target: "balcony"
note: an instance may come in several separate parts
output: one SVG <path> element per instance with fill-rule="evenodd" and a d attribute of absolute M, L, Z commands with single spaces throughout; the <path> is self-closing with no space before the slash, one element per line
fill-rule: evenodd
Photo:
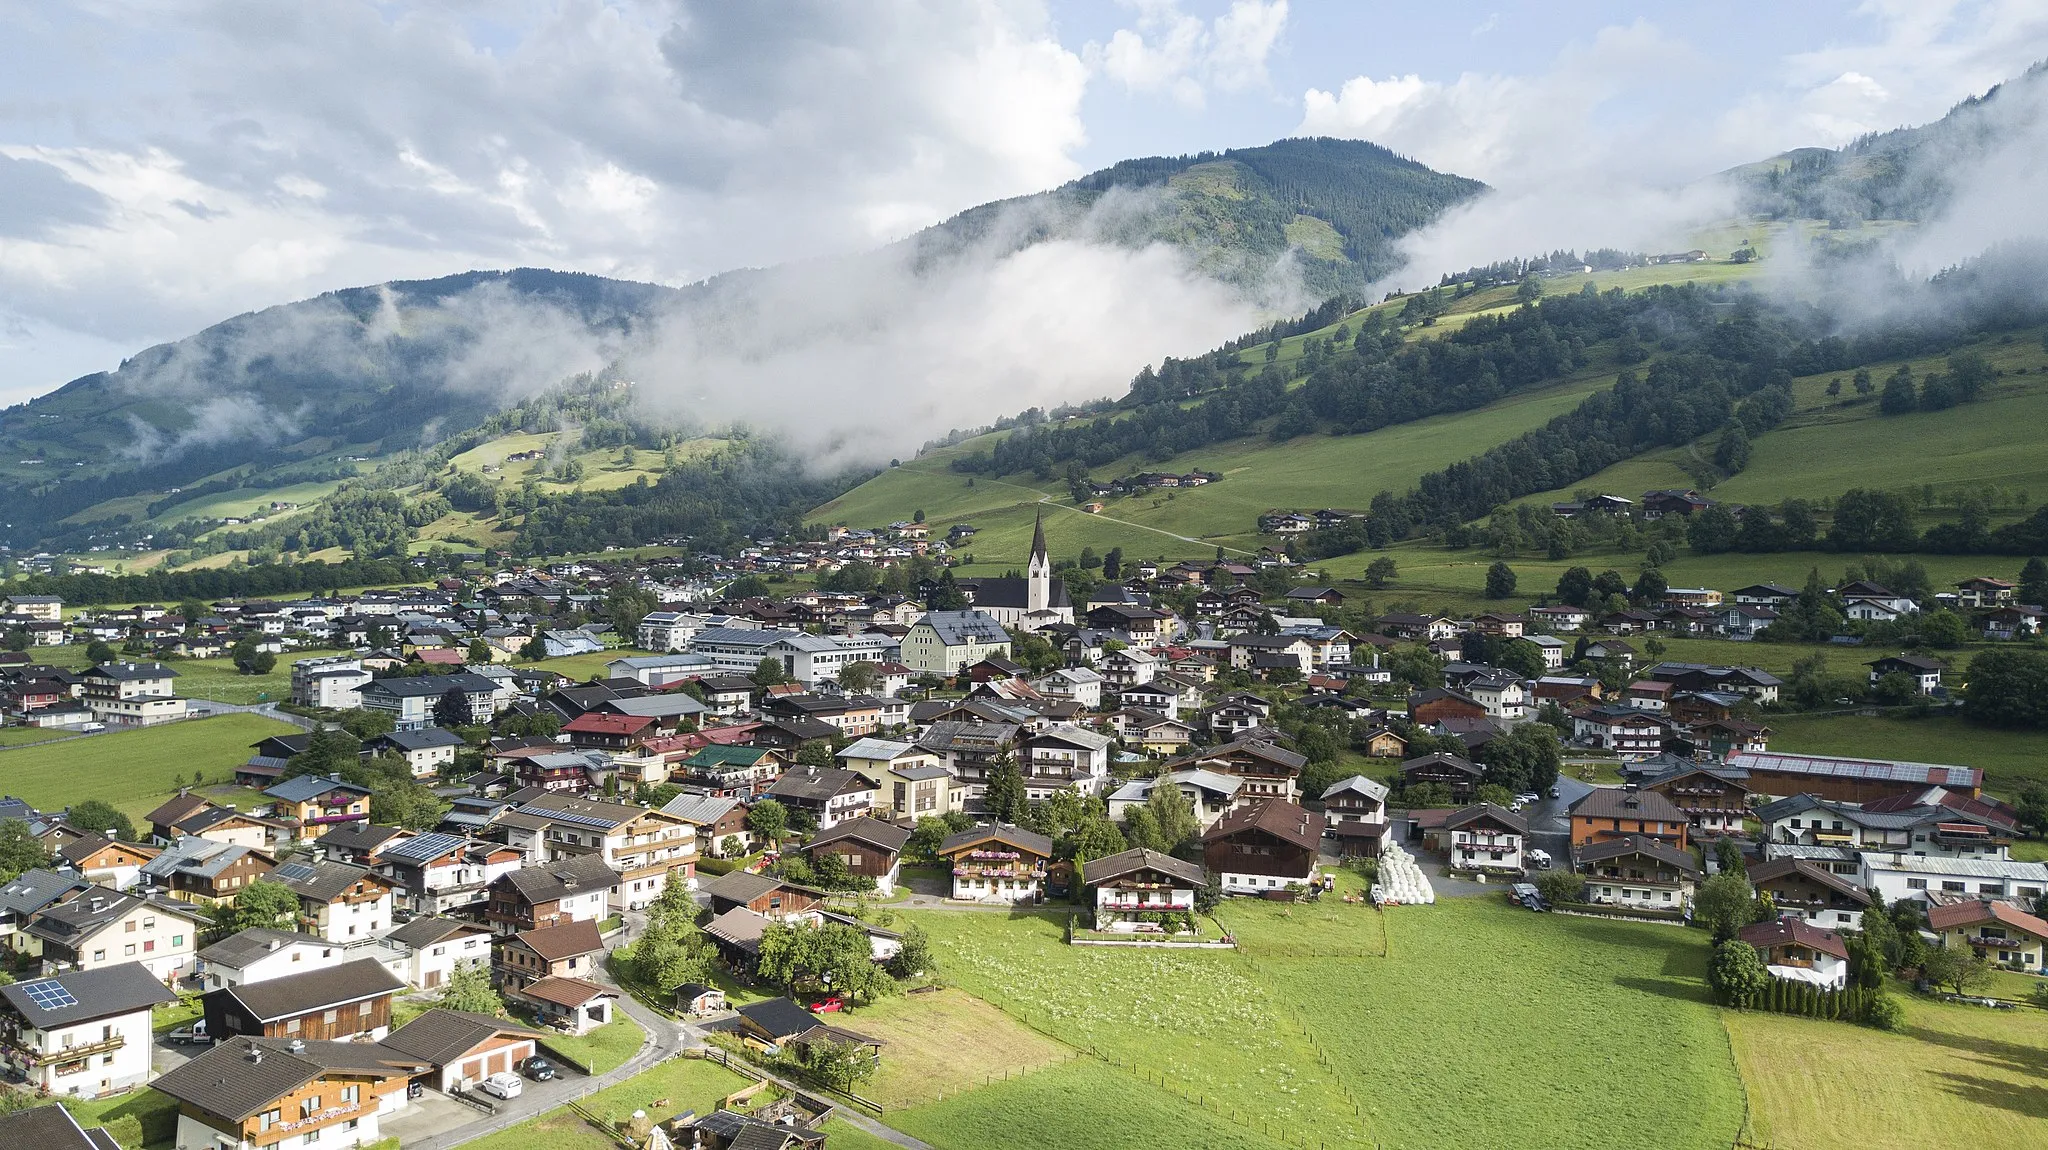
<path fill-rule="evenodd" d="M 8 1043 L 5 1049 L 16 1063 L 32 1067 L 39 1067 L 55 1063 L 71 1062 L 114 1051 L 122 1048 L 127 1044 L 124 1036 L 116 1035 L 96 1042 L 71 1045 L 55 1051 L 40 1051 Z"/>
<path fill-rule="evenodd" d="M 1013 879 L 1018 878 L 1042 879 L 1047 875 L 1044 866 L 1028 867 L 1018 866 L 954 866 L 952 873 L 954 877 L 989 878 Z"/>

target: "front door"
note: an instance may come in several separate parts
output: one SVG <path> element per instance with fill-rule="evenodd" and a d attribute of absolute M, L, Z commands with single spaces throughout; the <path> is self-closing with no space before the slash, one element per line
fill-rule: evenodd
<path fill-rule="evenodd" d="M 423 989 L 431 989 L 440 985 L 441 981 L 441 972 L 437 970 L 430 970 L 425 973 L 423 980 Z"/>

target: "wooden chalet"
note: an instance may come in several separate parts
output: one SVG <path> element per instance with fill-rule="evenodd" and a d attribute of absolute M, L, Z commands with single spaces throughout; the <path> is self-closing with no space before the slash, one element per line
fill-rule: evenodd
<path fill-rule="evenodd" d="M 1219 874 L 1222 892 L 1246 894 L 1281 890 L 1313 880 L 1326 824 L 1324 817 L 1285 799 L 1266 799 L 1239 807 L 1225 814 L 1203 837 L 1205 869 Z"/>
<path fill-rule="evenodd" d="M 377 959 L 364 958 L 334 966 L 210 991 L 201 998 L 208 1032 L 217 1039 L 234 1036 L 304 1040 L 377 1040 L 389 1029 L 392 997 L 406 990 L 406 983 L 389 973 Z"/>

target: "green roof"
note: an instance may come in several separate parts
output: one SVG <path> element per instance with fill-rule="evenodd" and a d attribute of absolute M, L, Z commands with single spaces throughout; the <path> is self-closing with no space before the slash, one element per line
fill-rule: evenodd
<path fill-rule="evenodd" d="M 689 767 L 752 766 L 771 753 L 769 749 L 755 747 L 714 744 L 701 749 L 682 764 Z"/>

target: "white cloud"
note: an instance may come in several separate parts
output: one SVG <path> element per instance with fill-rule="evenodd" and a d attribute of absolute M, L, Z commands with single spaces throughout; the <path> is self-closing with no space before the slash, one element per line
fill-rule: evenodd
<path fill-rule="evenodd" d="M 1181 10 L 1178 0 L 1136 0 L 1137 27 L 1117 30 L 1106 44 L 1088 44 L 1084 54 L 1107 76 L 1132 92 L 1165 93 L 1187 108 L 1203 108 L 1209 89 L 1234 93 L 1260 87 L 1268 83 L 1267 60 L 1285 30 L 1288 17 L 1288 0 L 1234 0 L 1229 9 L 1209 22 Z"/>
<path fill-rule="evenodd" d="M 173 8 L 113 1 L 43 17 L 0 17 L 13 54 L 65 53 L 100 66 L 97 84 L 0 107 L 0 184 L 0 298 L 19 332 L 74 331 L 76 340 L 23 336 L 0 348 L 0 389 L 36 390 L 103 363 L 78 360 L 83 347 L 175 337 L 239 311 L 350 284 L 525 263 L 680 284 L 728 269 L 870 247 L 987 200 L 1039 190 L 1076 176 L 1087 65 L 1057 42 L 1036 0 L 885 0 L 858 6 L 811 0 L 769 6 L 701 0 L 541 0 L 515 8 L 329 0 L 279 6 L 264 0 L 200 0 Z M 114 69 L 124 51 L 146 66 Z"/>

